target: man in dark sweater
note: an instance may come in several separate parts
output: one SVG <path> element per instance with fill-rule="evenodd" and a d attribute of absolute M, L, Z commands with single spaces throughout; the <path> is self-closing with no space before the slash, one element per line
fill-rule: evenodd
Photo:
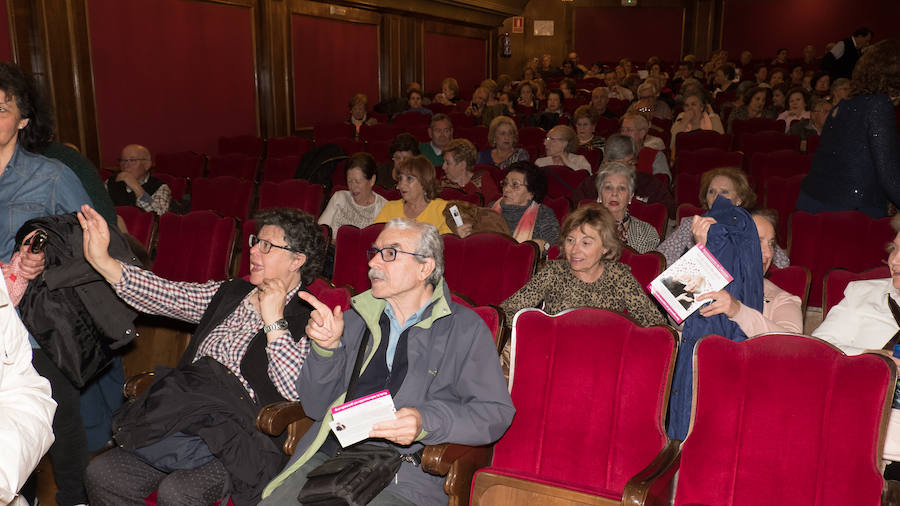
<path fill-rule="evenodd" d="M 149 150 L 144 146 L 133 144 L 127 146 L 123 149 L 119 160 L 120 172 L 106 182 L 107 189 L 115 206 L 136 206 L 145 211 L 152 211 L 159 215 L 168 211 L 171 198 L 171 189 L 160 180 L 153 177 L 149 173 L 152 163 Z"/>
<path fill-rule="evenodd" d="M 836 43 L 832 48 L 824 57 L 822 63 L 822 70 L 828 73 L 831 77 L 832 81 L 839 78 L 850 78 L 863 49 L 870 44 L 874 34 L 871 30 L 865 27 L 862 27 L 853 32 L 852 36 Z"/>

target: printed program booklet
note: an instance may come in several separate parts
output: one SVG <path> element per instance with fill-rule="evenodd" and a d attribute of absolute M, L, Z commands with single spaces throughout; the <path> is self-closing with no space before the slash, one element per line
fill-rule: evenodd
<path fill-rule="evenodd" d="M 697 244 L 689 250 L 649 284 L 648 289 L 679 325 L 684 319 L 710 301 L 707 300 L 698 302 L 694 299 L 703 293 L 720 290 L 733 280 L 730 274 L 707 249 L 703 244 Z"/>
<path fill-rule="evenodd" d="M 383 390 L 331 408 L 333 420 L 328 423 L 341 445 L 346 447 L 368 438 L 373 426 L 377 423 L 388 420 L 396 419 L 393 400 L 388 390 Z"/>

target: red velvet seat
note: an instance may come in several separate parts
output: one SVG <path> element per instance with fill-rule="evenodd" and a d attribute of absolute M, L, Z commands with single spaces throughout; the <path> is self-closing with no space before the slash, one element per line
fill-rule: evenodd
<path fill-rule="evenodd" d="M 399 127 L 405 132 L 411 126 L 429 126 L 431 118 L 430 114 L 414 112 L 407 112 L 394 117 L 392 124 Z"/>
<path fill-rule="evenodd" d="M 186 178 L 172 175 L 160 172 L 155 172 L 151 175 L 159 179 L 169 186 L 171 193 L 171 197 L 173 201 L 180 201 L 185 193 L 187 186 L 187 182 Z"/>
<path fill-rule="evenodd" d="M 363 152 L 367 150 L 365 142 L 352 139 L 353 138 L 333 138 L 335 139 L 328 140 L 327 143 L 335 144 L 343 150 L 345 154 L 349 156 L 359 152 Z"/>
<path fill-rule="evenodd" d="M 480 172 L 487 172 L 496 184 L 499 190 L 500 186 L 500 183 L 504 180 L 505 176 L 505 171 L 494 165 L 488 164 L 477 164 L 473 167 L 473 171 L 476 175 Z M 487 204 L 488 202 L 484 203 Z"/>
<path fill-rule="evenodd" d="M 213 178 L 224 176 L 231 176 L 248 181 L 255 181 L 259 162 L 258 157 L 249 156 L 242 154 L 229 154 L 225 155 L 214 155 L 209 157 L 208 166 L 208 177 Z"/>
<path fill-rule="evenodd" d="M 565 166 L 557 166 L 552 165 L 543 167 L 546 176 L 548 187 L 547 195 L 551 197 L 565 197 L 570 198 L 574 190 L 578 188 L 584 179 L 591 175 L 586 171 L 580 170 L 574 170 Z"/>
<path fill-rule="evenodd" d="M 594 308 L 581 308 L 550 316 L 537 309 L 525 309 L 518 313 L 513 324 L 510 378 L 512 399 L 517 412 L 510 428 L 495 445 L 492 465 L 475 473 L 472 491 L 472 505 L 538 504 L 621 504 L 626 487 L 637 481 L 634 477 L 654 469 L 651 464 L 660 453 L 672 457 L 675 446 L 668 441 L 663 427 L 673 366 L 676 337 L 670 328 L 663 326 L 643 328 L 622 315 Z"/>
<path fill-rule="evenodd" d="M 772 505 L 816 506 L 880 505 L 884 482 L 879 468 L 888 413 L 895 384 L 896 368 L 886 357 L 872 354 L 849 357 L 825 342 L 805 336 L 785 334 L 766 334 L 738 343 L 719 336 L 708 336 L 698 343 L 695 352 L 694 387 L 695 397 L 690 431 L 681 448 L 680 469 L 674 505 Z"/>
<path fill-rule="evenodd" d="M 676 176 L 675 185 L 675 196 L 677 204 L 687 204 L 697 207 L 701 204 L 699 198 L 700 182 L 701 174 L 688 174 L 680 173 Z"/>
<path fill-rule="evenodd" d="M 287 136 L 285 137 L 271 138 L 267 140 L 266 154 L 266 158 L 302 157 L 305 153 L 313 148 L 314 144 L 312 140 L 295 136 Z"/>
<path fill-rule="evenodd" d="M 607 104 L 607 110 L 616 116 L 621 117 L 625 113 L 627 109 L 630 104 L 627 100 L 618 99 L 614 98 L 610 98 Z"/>
<path fill-rule="evenodd" d="M 349 124 L 343 123 L 338 123 L 336 124 L 319 124 L 314 126 L 314 137 L 316 145 L 320 146 L 332 142 L 333 139 L 343 139 L 355 137 L 355 128 Z"/>
<path fill-rule="evenodd" d="M 739 149 L 742 135 L 749 133 L 754 133 L 768 131 L 785 132 L 785 122 L 781 120 L 768 119 L 762 118 L 753 118 L 745 120 L 734 120 L 732 123 L 732 134 L 734 137 L 733 149 Z M 728 122 L 725 118 L 722 120 Z"/>
<path fill-rule="evenodd" d="M 184 215 L 166 213 L 159 218 L 157 247 L 153 271 L 160 276 L 173 281 L 204 282 L 208 280 L 222 280 L 226 278 L 231 260 L 235 231 L 235 223 L 233 218 L 220 216 L 210 211 L 195 211 Z"/>
<path fill-rule="evenodd" d="M 380 223 L 371 225 L 362 229 L 347 225 L 342 226 L 338 229 L 335 241 L 334 273 L 331 279 L 335 286 L 348 286 L 356 293 L 361 293 L 369 289 L 371 285 L 368 276 L 368 260 L 366 256 L 366 251 L 374 242 L 386 224 Z"/>
<path fill-rule="evenodd" d="M 456 200 L 467 202 L 480 207 L 484 205 L 483 200 L 483 196 L 479 193 L 466 193 L 460 190 L 453 188 L 443 188 L 440 193 L 440 198 L 447 201 Z"/>
<path fill-rule="evenodd" d="M 728 134 L 720 134 L 712 130 L 696 130 L 689 132 L 682 132 L 677 134 L 676 139 L 676 147 L 678 152 L 693 151 L 705 148 L 714 148 L 726 151 L 730 150 L 732 143 L 732 135 Z"/>
<path fill-rule="evenodd" d="M 447 113 L 454 128 L 454 137 L 460 138 L 457 131 L 474 126 L 474 118 L 465 114 L 464 109 L 460 110 L 460 106 L 459 105 L 451 112 Z"/>
<path fill-rule="evenodd" d="M 553 211 L 560 225 L 571 210 L 572 205 L 570 200 L 565 197 L 546 197 L 541 204 L 546 206 Z"/>
<path fill-rule="evenodd" d="M 238 135 L 240 136 L 223 137 L 219 137 L 218 142 L 218 155 L 238 154 L 252 157 L 259 159 L 262 155 L 264 146 L 264 142 L 261 138 L 251 135 Z"/>
<path fill-rule="evenodd" d="M 544 150 L 543 143 L 539 143 L 537 144 L 522 144 L 523 149 L 525 149 L 529 154 L 529 158 L 533 161 L 539 158 L 544 154 Z"/>
<path fill-rule="evenodd" d="M 648 284 L 666 269 L 666 261 L 664 256 L 660 253 L 656 251 L 651 251 L 641 254 L 626 245 L 622 251 L 619 261 L 620 262 L 629 266 L 631 270 L 632 274 L 647 294 L 651 294 L 648 288 Z"/>
<path fill-rule="evenodd" d="M 776 210 L 779 217 L 776 233 L 779 244 L 786 248 L 787 243 L 788 227 L 790 216 L 796 209 L 796 203 L 805 175 L 800 174 L 790 177 L 780 177 L 776 176 L 770 177 L 764 181 L 763 199 L 764 207 Z"/>
<path fill-rule="evenodd" d="M 445 278 L 451 289 L 468 297 L 477 305 L 493 304 L 498 305 L 524 285 L 534 273 L 539 255 L 537 245 L 529 240 L 519 244 L 509 236 L 491 233 L 476 233 L 464 239 L 454 235 L 442 235 L 444 244 Z"/>
<path fill-rule="evenodd" d="M 248 218 L 253 188 L 253 183 L 230 176 L 224 176 L 216 178 L 199 178 L 193 181 L 191 211 L 206 210 L 214 211 L 223 216 L 235 217 L 242 220 Z"/>
<path fill-rule="evenodd" d="M 264 163 L 261 176 L 262 181 L 276 182 L 293 179 L 298 167 L 301 157 L 297 155 L 279 157 L 267 157 Z"/>
<path fill-rule="evenodd" d="M 393 140 L 387 140 L 383 141 L 369 141 L 366 146 L 367 150 L 374 158 L 377 163 L 387 163 L 391 161 L 390 146 Z"/>
<path fill-rule="evenodd" d="M 619 127 L 619 122 L 617 118 L 599 117 L 594 131 L 596 135 L 607 137 L 616 133 L 618 133 Z"/>
<path fill-rule="evenodd" d="M 151 212 L 146 212 L 135 206 L 115 206 L 116 214 L 122 218 L 130 234 L 149 250 L 150 248 L 152 235 L 156 228 L 155 217 L 155 213 Z"/>
<path fill-rule="evenodd" d="M 805 155 L 796 150 L 786 149 L 767 152 L 756 151 L 752 156 L 750 166 L 750 180 L 758 196 L 764 192 L 764 183 L 770 178 L 776 176 L 786 178 L 797 175 L 804 175 L 809 172 L 813 155 Z"/>
<path fill-rule="evenodd" d="M 634 198 L 628 206 L 629 213 L 636 218 L 651 224 L 656 229 L 661 241 L 665 237 L 668 220 L 667 209 L 663 203 L 646 203 Z"/>
<path fill-rule="evenodd" d="M 767 273 L 766 277 L 773 283 L 780 288 L 801 299 L 801 305 L 802 313 L 805 314 L 808 302 L 809 291 L 811 280 L 811 275 L 809 270 L 805 267 L 797 265 L 792 265 L 782 269 L 772 265 Z"/>
<path fill-rule="evenodd" d="M 309 284 L 305 286 L 305 290 L 312 294 L 324 304 L 332 309 L 339 305 L 344 312 L 349 308 L 352 294 L 346 287 L 333 287 L 330 282 L 322 278 L 317 278 Z"/>
<path fill-rule="evenodd" d="M 800 142 L 800 137 L 796 135 L 785 135 L 783 129 L 779 131 L 767 131 L 744 134 L 738 141 L 739 145 L 738 148 L 744 155 L 743 161 L 745 171 L 749 172 L 750 166 L 750 162 L 754 154 L 762 152 L 767 153 L 783 150 L 789 150 L 799 154 Z"/>
<path fill-rule="evenodd" d="M 806 152 L 811 155 L 815 153 L 820 143 L 820 137 L 818 134 L 814 134 L 807 137 L 807 141 Z"/>
<path fill-rule="evenodd" d="M 527 126 L 518 130 L 519 143 L 523 146 L 534 145 L 542 145 L 546 137 L 546 131 L 539 127 Z M 535 158 L 531 159 L 535 161 Z"/>
<path fill-rule="evenodd" d="M 679 205 L 676 211 L 676 223 L 680 224 L 683 218 L 692 216 L 701 215 L 707 211 L 699 206 L 684 203 Z"/>
<path fill-rule="evenodd" d="M 586 150 L 583 151 L 579 150 L 579 154 L 583 154 L 590 164 L 592 174 L 597 172 L 599 167 L 603 161 L 604 155 L 603 151 L 596 149 Z"/>
<path fill-rule="evenodd" d="M 359 135 L 360 139 L 366 142 L 379 141 L 390 141 L 397 135 L 403 132 L 403 129 L 395 125 L 384 123 L 378 123 L 374 125 L 365 125 L 361 126 Z"/>
<path fill-rule="evenodd" d="M 850 282 L 860 280 L 882 279 L 891 277 L 890 268 L 887 266 L 880 266 L 861 272 L 854 272 L 843 269 L 832 269 L 825 276 L 823 284 L 823 298 L 822 303 L 823 317 L 827 315 L 829 310 L 843 299 L 844 295 L 844 291 Z"/>
<path fill-rule="evenodd" d="M 742 153 L 721 150 L 716 148 L 704 148 L 694 151 L 683 151 L 679 150 L 677 173 L 679 176 L 683 174 L 691 174 L 700 175 L 705 172 L 712 169 L 724 167 L 742 167 L 743 157 Z"/>
<path fill-rule="evenodd" d="M 193 178 L 202 177 L 206 164 L 205 156 L 201 154 L 189 151 L 181 151 L 183 152 L 163 153 L 158 153 L 155 157 L 155 168 L 157 173 L 163 173 L 186 178 Z"/>
<path fill-rule="evenodd" d="M 856 211 L 848 211 L 812 214 L 802 211 L 792 213 L 789 228 L 788 248 L 792 264 L 801 265 L 808 268 L 812 275 L 810 295 L 810 304 L 819 305 L 822 300 L 822 287 L 825 274 L 832 268 L 843 268 L 859 272 L 882 265 L 885 254 L 884 246 L 894 238 L 895 234 L 890 224 L 890 218 L 875 219 Z"/>
<path fill-rule="evenodd" d="M 489 131 L 486 126 L 456 127 L 456 122 L 454 122 L 454 138 L 460 138 L 467 139 L 475 145 L 476 149 L 481 150 L 490 148 L 490 144 L 488 142 L 488 135 Z"/>
<path fill-rule="evenodd" d="M 321 212 L 323 206 L 324 192 L 324 186 L 317 184 L 313 184 L 301 179 L 292 179 L 279 182 L 271 182 L 267 181 L 260 184 L 258 208 L 262 209 L 278 207 L 289 207 L 303 210 L 317 218 Z"/>
<path fill-rule="evenodd" d="M 402 196 L 398 189 L 387 189 L 377 185 L 373 185 L 373 191 L 383 197 L 388 201 L 393 200 L 399 200 Z M 342 189 L 347 189 L 346 187 Z"/>

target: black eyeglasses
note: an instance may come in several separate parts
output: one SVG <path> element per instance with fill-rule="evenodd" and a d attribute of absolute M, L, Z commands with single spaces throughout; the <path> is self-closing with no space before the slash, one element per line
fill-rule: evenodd
<path fill-rule="evenodd" d="M 286 246 L 275 245 L 270 242 L 266 240 L 261 239 L 255 235 L 251 234 L 248 239 L 249 245 L 251 248 L 258 245 L 258 248 L 261 253 L 266 254 L 270 252 L 273 247 L 296 253 L 301 253 L 296 250 Z"/>
<path fill-rule="evenodd" d="M 393 247 L 380 248 L 371 247 L 366 250 L 366 255 L 368 260 L 371 260 L 375 255 L 380 253 L 382 260 L 386 262 L 393 262 L 397 257 L 397 253 L 403 253 L 414 256 L 426 258 L 426 255 L 404 251 Z"/>

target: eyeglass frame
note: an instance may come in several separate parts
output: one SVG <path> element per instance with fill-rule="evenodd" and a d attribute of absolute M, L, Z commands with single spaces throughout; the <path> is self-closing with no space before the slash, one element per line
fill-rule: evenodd
<path fill-rule="evenodd" d="M 271 250 L 272 247 L 277 248 L 291 252 L 300 254 L 303 253 L 287 246 L 282 246 L 271 243 L 270 241 L 259 238 L 256 234 L 250 234 L 248 237 L 248 243 L 251 248 L 260 244 L 264 243 L 270 245 L 265 248 L 261 246 L 257 248 L 263 254 L 268 254 Z"/>
<path fill-rule="evenodd" d="M 366 249 L 365 253 L 368 261 L 370 261 L 375 257 L 376 253 L 379 254 L 382 260 L 387 263 L 395 261 L 397 258 L 397 253 L 404 253 L 412 256 L 424 258 L 428 258 L 426 255 L 412 252 L 408 252 L 392 246 L 381 248 L 377 248 L 374 245 Z M 392 249 L 394 252 L 392 259 L 388 259 L 384 256 L 384 252 Z"/>

